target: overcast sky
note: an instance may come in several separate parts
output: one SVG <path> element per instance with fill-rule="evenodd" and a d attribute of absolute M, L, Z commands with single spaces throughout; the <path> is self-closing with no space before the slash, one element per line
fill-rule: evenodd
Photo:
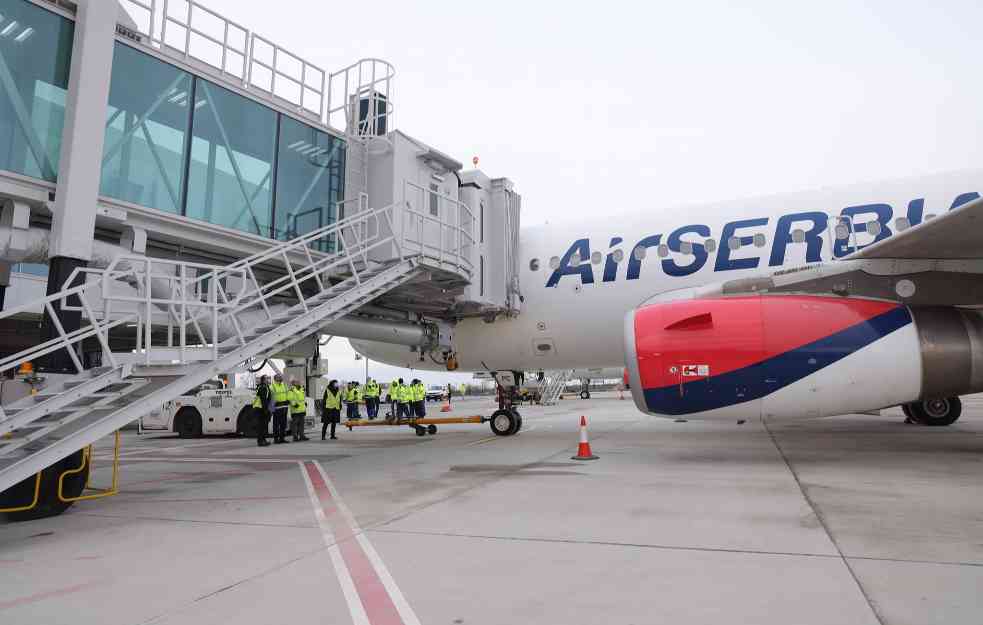
<path fill-rule="evenodd" d="M 396 65 L 396 127 L 467 163 L 476 155 L 487 174 L 512 178 L 523 197 L 523 224 L 592 219 L 601 214 L 658 210 L 684 204 L 977 167 L 983 164 L 983 144 L 980 140 L 983 97 L 979 68 L 983 45 L 977 33 L 983 21 L 983 3 L 978 1 L 840 0 L 812 3 L 767 0 L 736 3 L 730 0 L 622 2 L 425 2 L 349 2 L 206 0 L 207 5 L 332 72 L 362 57 L 380 57 Z M 332 369 L 356 366 L 339 341 L 331 346 Z"/>

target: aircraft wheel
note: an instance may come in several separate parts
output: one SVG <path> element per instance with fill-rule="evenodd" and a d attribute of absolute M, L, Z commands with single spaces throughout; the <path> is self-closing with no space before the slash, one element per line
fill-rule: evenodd
<path fill-rule="evenodd" d="M 502 436 L 513 435 L 517 420 L 516 415 L 512 412 L 505 410 L 499 410 L 494 412 L 489 422 L 492 431 L 495 435 Z"/>
<path fill-rule="evenodd" d="M 437 432 L 437 426 L 433 424 L 429 424 L 427 427 L 427 433 L 431 435 L 435 435 Z"/>
<path fill-rule="evenodd" d="M 910 406 L 911 415 L 918 423 L 928 426 L 949 426 L 960 418 L 962 409 L 961 400 L 957 397 L 951 397 L 914 402 Z"/>
<path fill-rule="evenodd" d="M 515 418 L 515 427 L 511 434 L 516 434 L 521 430 L 523 421 L 521 415 L 518 411 L 513 408 L 512 412 Z"/>
<path fill-rule="evenodd" d="M 175 417 L 175 428 L 180 438 L 196 438 L 202 436 L 202 421 L 200 413 L 195 408 L 182 408 Z"/>
<path fill-rule="evenodd" d="M 580 393 L 580 398 L 584 400 L 587 400 L 591 398 L 590 392 L 585 390 Z"/>

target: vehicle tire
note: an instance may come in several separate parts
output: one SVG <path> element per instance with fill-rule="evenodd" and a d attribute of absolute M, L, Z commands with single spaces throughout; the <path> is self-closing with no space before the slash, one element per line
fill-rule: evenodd
<path fill-rule="evenodd" d="M 427 427 L 427 433 L 431 435 L 435 435 L 438 431 L 437 426 L 433 424 L 429 424 Z"/>
<path fill-rule="evenodd" d="M 910 408 L 908 404 L 904 404 L 900 406 L 903 412 L 903 413 L 907 419 L 914 420 L 914 418 Z"/>
<path fill-rule="evenodd" d="M 65 471 L 78 468 L 81 463 L 84 450 L 80 450 L 43 470 L 37 505 L 29 510 L 0 514 L 0 518 L 4 518 L 8 521 L 15 522 L 34 520 L 59 515 L 73 505 L 74 502 L 63 502 L 58 497 L 58 483 L 60 475 Z M 33 499 L 36 479 L 33 475 L 0 494 L 0 508 L 19 507 L 30 503 Z M 68 477 L 64 481 L 64 496 L 71 498 L 81 495 L 87 482 L 91 464 L 87 464 L 84 470 Z"/>
<path fill-rule="evenodd" d="M 498 410 L 493 413 L 489 421 L 492 432 L 496 435 L 501 436 L 505 436 L 513 434 L 517 419 L 514 413 L 506 410 Z"/>
<path fill-rule="evenodd" d="M 580 396 L 581 400 L 587 400 L 591 398 L 590 392 L 585 390 L 586 391 L 581 391 Z"/>
<path fill-rule="evenodd" d="M 258 435 L 258 417 L 255 409 L 251 406 L 242 407 L 237 419 L 237 433 L 242 436 L 248 438 L 256 438 Z"/>
<path fill-rule="evenodd" d="M 417 426 L 416 428 L 415 426 L 415 432 L 417 436 L 425 436 L 427 432 L 426 428 L 425 428 L 421 426 Z"/>
<path fill-rule="evenodd" d="M 196 438 L 202 436 L 202 419 L 200 414 L 197 409 L 190 407 L 180 408 L 178 413 L 175 417 L 175 422 L 174 426 L 180 438 Z"/>
<path fill-rule="evenodd" d="M 962 409 L 961 400 L 957 397 L 951 397 L 915 402 L 910 405 L 910 410 L 914 419 L 922 425 L 939 427 L 950 425 L 959 419 Z"/>

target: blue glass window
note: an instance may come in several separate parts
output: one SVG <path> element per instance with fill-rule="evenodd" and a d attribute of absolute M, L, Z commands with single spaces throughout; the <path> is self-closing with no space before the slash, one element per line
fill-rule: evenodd
<path fill-rule="evenodd" d="M 8 0 L 0 4 L 0 169 L 50 181 L 56 181 L 64 120 L 65 99 L 70 67 L 74 28 L 71 21 L 23 0 Z"/>
<path fill-rule="evenodd" d="M 186 143 L 191 116 L 192 75 L 117 41 L 115 48 L 103 158 L 101 193 L 107 196 L 175 213 L 181 214 Z"/>
<path fill-rule="evenodd" d="M 288 240 L 331 224 L 337 219 L 337 204 L 343 197 L 345 150 L 344 141 L 286 116 L 281 116 L 277 163 L 275 239 Z M 323 251 L 331 251 L 331 241 L 317 241 L 314 247 Z"/>
<path fill-rule="evenodd" d="M 212 223 L 265 236 L 271 236 L 272 222 L 272 183 L 276 138 L 277 114 L 262 105 L 202 79 L 195 79 L 194 110 L 188 184 L 186 215 Z"/>

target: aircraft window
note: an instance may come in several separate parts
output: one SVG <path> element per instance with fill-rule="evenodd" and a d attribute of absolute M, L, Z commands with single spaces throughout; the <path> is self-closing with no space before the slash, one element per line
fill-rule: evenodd
<path fill-rule="evenodd" d="M 692 254 L 692 243 L 685 241 L 680 243 L 680 252 L 687 255 Z"/>
<path fill-rule="evenodd" d="M 616 263 L 620 263 L 624 258 L 624 254 L 623 250 L 619 249 L 614 251 L 612 255 L 614 260 Z"/>
<path fill-rule="evenodd" d="M 549 264 L 550 268 L 554 270 L 558 269 L 560 264 L 560 260 L 558 256 L 554 256 L 550 258 Z"/>
<path fill-rule="evenodd" d="M 881 225 L 879 221 L 874 221 L 866 223 L 866 232 L 876 237 L 880 234 L 881 230 Z"/>
<path fill-rule="evenodd" d="M 668 256 L 669 250 L 667 245 L 662 244 L 658 246 L 657 251 L 659 257 L 664 258 Z"/>
<path fill-rule="evenodd" d="M 633 252 L 634 259 L 641 261 L 646 257 L 647 253 L 647 249 L 644 247 L 636 247 Z"/>
<path fill-rule="evenodd" d="M 591 260 L 592 264 L 599 265 L 602 261 L 602 254 L 598 251 L 594 251 L 591 256 Z"/>
<path fill-rule="evenodd" d="M 910 223 L 908 219 L 904 217 L 896 218 L 895 226 L 898 231 L 903 231 L 910 228 Z"/>
<path fill-rule="evenodd" d="M 717 249 L 717 244 L 715 240 L 711 238 L 706 240 L 704 244 L 705 249 L 708 253 L 712 253 Z"/>
<path fill-rule="evenodd" d="M 805 241 L 805 232 L 801 229 L 795 229 L 792 233 L 792 238 L 793 242 L 797 243 L 801 243 Z"/>
<path fill-rule="evenodd" d="M 741 242 L 740 238 L 735 236 L 736 237 L 730 237 L 727 242 L 727 245 L 730 251 L 735 251 L 739 250 L 741 246 Z"/>
<path fill-rule="evenodd" d="M 763 233 L 759 233 L 754 235 L 753 239 L 753 243 L 755 247 L 759 247 L 760 248 L 765 246 L 766 242 L 766 238 Z"/>
<path fill-rule="evenodd" d="M 531 271 L 538 271 L 540 266 L 539 259 L 537 258 L 533 258 L 535 259 L 530 260 L 529 267 Z"/>
<path fill-rule="evenodd" d="M 840 240 L 844 240 L 848 238 L 849 231 L 846 225 L 841 223 L 835 227 L 835 235 L 836 239 Z"/>

